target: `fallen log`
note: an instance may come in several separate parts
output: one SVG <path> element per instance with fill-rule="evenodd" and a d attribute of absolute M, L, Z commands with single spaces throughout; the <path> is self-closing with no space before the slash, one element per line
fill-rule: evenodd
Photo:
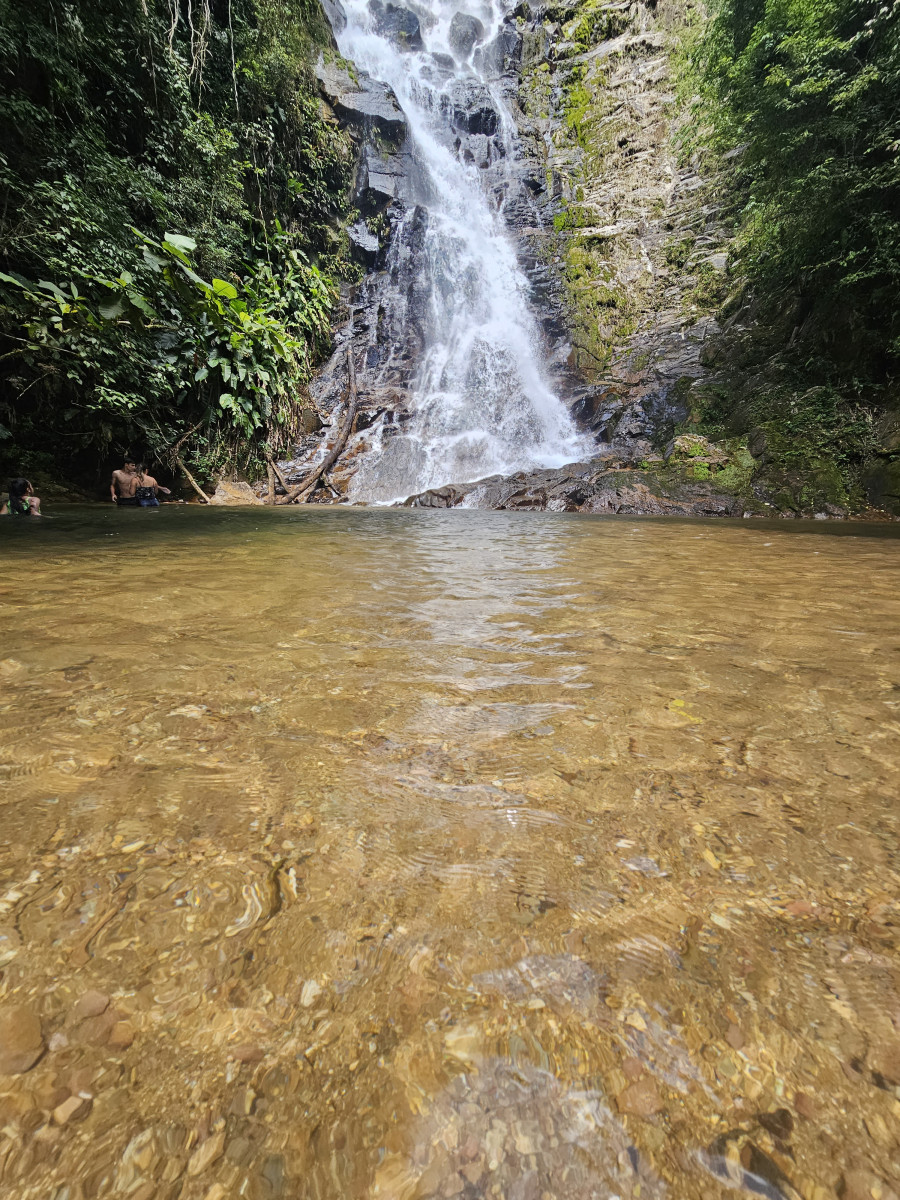
<path fill-rule="evenodd" d="M 271 455 L 267 453 L 267 481 L 268 485 L 267 504 L 272 505 L 276 504 L 275 485 L 275 474 L 273 461 Z"/>
<path fill-rule="evenodd" d="M 190 484 L 204 503 L 210 504 L 210 498 L 200 487 L 184 463 L 180 456 L 176 455 L 175 460 L 177 464 L 186 477 Z"/>
<path fill-rule="evenodd" d="M 313 491 L 322 475 L 332 467 L 342 452 L 351 432 L 358 406 L 358 394 L 356 385 L 355 368 L 352 356 L 352 345 L 348 344 L 347 356 L 349 380 L 348 409 L 343 426 L 333 447 L 325 458 L 304 480 L 289 491 L 286 496 L 278 499 L 277 504 L 288 504 L 296 501 L 304 502 L 309 494 Z"/>

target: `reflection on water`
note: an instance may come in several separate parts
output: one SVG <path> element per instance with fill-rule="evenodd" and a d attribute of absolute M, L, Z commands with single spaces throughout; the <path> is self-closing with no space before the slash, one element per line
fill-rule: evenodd
<path fill-rule="evenodd" d="M 150 514 L 83 510 L 37 527 L 3 526 L 0 733 L 0 1196 L 217 1200 L 233 1197 L 552 1198 L 721 1196 L 738 1188 L 776 1200 L 888 1200 L 900 1186 L 900 1029 L 897 810 L 900 668 L 898 541 L 861 530 L 611 520 L 501 513 L 181 511 Z"/>

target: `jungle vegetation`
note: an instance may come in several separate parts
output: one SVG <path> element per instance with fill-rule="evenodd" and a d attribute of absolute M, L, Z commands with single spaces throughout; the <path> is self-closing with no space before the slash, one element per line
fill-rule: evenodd
<path fill-rule="evenodd" d="M 320 111 L 310 64 L 330 34 L 315 0 L 0 0 L 0 458 L 21 473 L 60 468 L 68 479 L 124 449 L 171 464 L 178 455 L 206 480 L 229 465 L 246 468 L 291 441 L 303 413 L 305 384 L 316 356 L 327 343 L 336 279 L 348 268 L 338 220 L 344 209 L 351 160 L 348 140 Z"/>
<path fill-rule="evenodd" d="M 882 417 L 898 406 L 896 382 L 900 358 L 900 2 L 896 0 L 712 0 L 710 15 L 692 49 L 692 86 L 699 118 L 691 127 L 719 153 L 731 151 L 735 208 L 734 274 L 746 281 L 753 296 L 753 321 L 772 326 L 783 386 L 760 391 L 750 418 L 770 423 L 797 457 L 820 454 L 838 464 L 846 484 L 885 439 L 881 431 L 900 421 Z"/>

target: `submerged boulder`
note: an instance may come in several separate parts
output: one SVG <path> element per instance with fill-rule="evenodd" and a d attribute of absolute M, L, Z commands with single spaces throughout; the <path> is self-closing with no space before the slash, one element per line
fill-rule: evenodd
<path fill-rule="evenodd" d="M 449 31 L 449 41 L 452 49 L 460 57 L 464 59 L 470 55 L 475 45 L 483 40 L 485 31 L 482 22 L 475 17 L 458 11 L 451 20 Z"/>

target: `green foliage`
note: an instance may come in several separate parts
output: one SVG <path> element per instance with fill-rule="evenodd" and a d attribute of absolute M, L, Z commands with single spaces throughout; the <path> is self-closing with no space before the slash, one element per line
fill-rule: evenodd
<path fill-rule="evenodd" d="M 900 0 L 717 0 L 711 20 L 693 55 L 720 149 L 745 144 L 738 167 L 746 192 L 739 243 L 744 267 L 761 286 L 771 289 L 792 288 L 811 297 L 816 307 L 830 306 L 825 326 L 843 323 L 842 335 L 859 338 L 873 373 L 893 367 L 900 352 L 900 90 Z"/>
<path fill-rule="evenodd" d="M 334 277 L 346 269 L 343 244 L 335 229 L 345 206 L 350 160 L 349 142 L 320 112 L 309 63 L 327 32 L 316 0 L 197 0 L 186 8 L 175 0 L 108 0 L 104 3 L 0 0 L 0 422 L 12 433 L 1 448 L 11 462 L 55 454 L 88 465 L 108 449 L 130 447 L 162 455 L 193 431 L 180 452 L 209 474 L 264 443 L 282 446 L 292 435 L 312 362 L 327 342 Z"/>

